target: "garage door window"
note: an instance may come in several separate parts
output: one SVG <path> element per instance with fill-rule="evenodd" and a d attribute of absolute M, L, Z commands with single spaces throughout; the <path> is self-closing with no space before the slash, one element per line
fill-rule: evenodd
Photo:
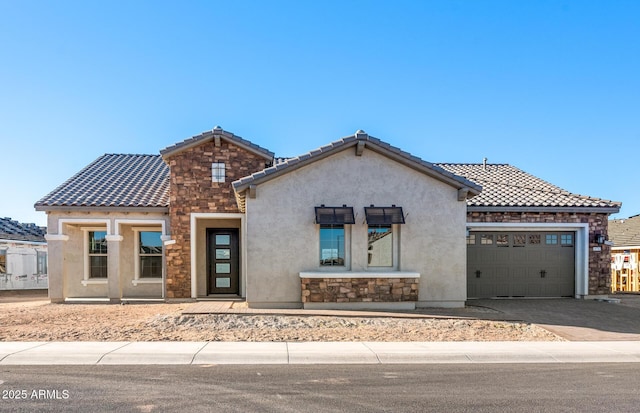
<path fill-rule="evenodd" d="M 492 234 L 482 234 L 481 236 L 481 240 L 480 244 L 483 245 L 493 245 L 494 241 L 494 238 Z"/>
<path fill-rule="evenodd" d="M 529 244 L 534 245 L 539 245 L 541 242 L 541 238 L 540 234 L 530 234 L 529 237 Z"/>
<path fill-rule="evenodd" d="M 562 234 L 561 237 L 561 245 L 564 246 L 573 246 L 573 235 L 571 234 Z"/>
<path fill-rule="evenodd" d="M 558 242 L 558 238 L 556 234 L 547 234 L 546 237 L 546 244 L 549 245 L 556 245 Z"/>
<path fill-rule="evenodd" d="M 524 247 L 526 243 L 526 240 L 527 238 L 525 234 L 514 234 L 513 237 L 513 246 L 516 247 Z"/>
<path fill-rule="evenodd" d="M 505 234 L 499 234 L 501 235 L 497 235 L 496 244 L 499 247 L 509 247 L 509 235 Z"/>

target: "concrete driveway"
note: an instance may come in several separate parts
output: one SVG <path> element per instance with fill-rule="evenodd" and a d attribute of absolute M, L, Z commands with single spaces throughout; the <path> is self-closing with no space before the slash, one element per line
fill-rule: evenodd
<path fill-rule="evenodd" d="M 520 320 L 538 325 L 570 341 L 607 341 L 640 340 L 640 295 L 623 294 L 610 296 L 621 300 L 620 304 L 602 301 L 568 299 L 506 299 L 484 300 L 469 300 L 467 305 L 491 308 L 503 314 L 507 320 Z"/>

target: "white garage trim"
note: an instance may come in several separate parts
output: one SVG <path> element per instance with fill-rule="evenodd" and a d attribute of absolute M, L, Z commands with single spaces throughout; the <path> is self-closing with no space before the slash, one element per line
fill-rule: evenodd
<path fill-rule="evenodd" d="M 575 247 L 575 298 L 585 298 L 588 294 L 588 281 L 589 233 L 589 225 L 586 223 L 467 223 L 467 231 L 474 231 L 478 230 L 487 231 L 575 231 L 576 235 Z"/>

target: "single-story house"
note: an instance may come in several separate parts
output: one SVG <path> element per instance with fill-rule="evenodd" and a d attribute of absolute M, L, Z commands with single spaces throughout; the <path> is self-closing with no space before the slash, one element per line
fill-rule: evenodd
<path fill-rule="evenodd" d="M 608 215 L 619 211 L 620 203 L 572 194 L 509 165 L 479 164 L 432 164 L 361 131 L 295 158 L 276 158 L 272 152 L 218 127 L 161 150 L 159 155 L 103 155 L 35 204 L 36 209 L 48 213 L 50 298 L 53 303 L 82 298 L 117 302 L 124 299 L 182 299 L 243 298 L 253 308 L 372 308 L 463 307 L 468 298 L 503 296 L 560 297 L 595 297 L 607 294 L 610 288 L 609 247 L 599 241 L 607 235 Z"/>
<path fill-rule="evenodd" d="M 635 215 L 628 218 L 620 219 L 613 219 L 609 221 L 609 237 L 612 244 L 611 266 L 612 280 L 612 292 L 640 292 L 640 215 Z"/>
<path fill-rule="evenodd" d="M 48 289 L 47 260 L 47 245 L 45 239 L 46 229 L 31 223 L 22 223 L 6 217 L 0 219 L 0 290 L 21 290 Z"/>

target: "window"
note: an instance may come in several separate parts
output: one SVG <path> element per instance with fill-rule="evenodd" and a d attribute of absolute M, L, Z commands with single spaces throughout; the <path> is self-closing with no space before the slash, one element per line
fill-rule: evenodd
<path fill-rule="evenodd" d="M 6 274 L 7 272 L 7 250 L 5 249 L 1 249 L 0 252 L 0 274 Z"/>
<path fill-rule="evenodd" d="M 328 207 L 323 204 L 319 207 L 315 207 L 316 224 L 320 224 L 320 266 L 346 266 L 346 252 L 347 248 L 345 234 L 345 224 L 355 224 L 355 218 L 353 212 L 353 208 L 345 205 L 341 207 Z"/>
<path fill-rule="evenodd" d="M 221 183 L 225 182 L 225 163 L 212 163 L 212 182 L 217 183 Z"/>
<path fill-rule="evenodd" d="M 88 231 L 88 240 L 89 244 L 88 253 L 89 262 L 88 275 L 89 278 L 107 278 L 107 250 L 106 231 Z"/>
<path fill-rule="evenodd" d="M 138 234 L 138 251 L 139 267 L 138 278 L 162 278 L 162 246 L 161 233 L 154 231 L 140 231 Z"/>
<path fill-rule="evenodd" d="M 483 234 L 481 235 L 480 244 L 483 245 L 493 245 L 493 243 L 494 239 L 492 234 Z"/>
<path fill-rule="evenodd" d="M 558 242 L 558 238 L 556 234 L 547 234 L 545 238 L 546 244 L 549 245 L 556 245 Z"/>
<path fill-rule="evenodd" d="M 509 235 L 507 234 L 498 234 L 496 237 L 496 245 L 499 247 L 508 247 L 509 245 Z"/>
<path fill-rule="evenodd" d="M 344 225 L 320 225 L 320 266 L 345 266 L 345 230 Z"/>
<path fill-rule="evenodd" d="M 476 243 L 476 235 L 474 234 L 469 234 L 466 239 L 467 241 L 467 245 L 475 245 Z"/>
<path fill-rule="evenodd" d="M 374 267 L 393 267 L 393 233 L 391 225 L 379 225 L 377 226 L 368 226 L 368 265 Z"/>
<path fill-rule="evenodd" d="M 43 274 L 47 274 L 47 252 L 45 251 L 37 251 L 37 274 L 41 275 Z"/>
<path fill-rule="evenodd" d="M 562 247 L 563 246 L 572 246 L 573 244 L 573 235 L 571 234 L 561 234 L 561 238 L 560 238 Z"/>

